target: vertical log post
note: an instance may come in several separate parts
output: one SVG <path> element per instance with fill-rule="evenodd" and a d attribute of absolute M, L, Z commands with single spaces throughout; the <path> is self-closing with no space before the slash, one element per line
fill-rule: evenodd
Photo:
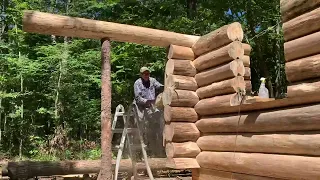
<path fill-rule="evenodd" d="M 101 145 L 102 153 L 100 174 L 99 172 L 98 180 L 112 180 L 112 164 L 111 141 L 111 86 L 111 76 L 110 53 L 110 43 L 109 39 L 105 38 L 101 39 L 102 46 L 101 53 Z"/>

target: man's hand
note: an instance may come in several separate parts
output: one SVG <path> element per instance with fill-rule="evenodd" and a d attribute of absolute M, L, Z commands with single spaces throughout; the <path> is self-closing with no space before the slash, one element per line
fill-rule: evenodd
<path fill-rule="evenodd" d="M 147 100 L 146 102 L 146 106 L 149 107 L 151 107 L 152 103 L 153 105 L 154 100 Z"/>

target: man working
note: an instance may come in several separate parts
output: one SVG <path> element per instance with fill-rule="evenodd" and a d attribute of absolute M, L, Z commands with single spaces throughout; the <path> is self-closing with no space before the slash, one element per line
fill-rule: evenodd
<path fill-rule="evenodd" d="M 156 95 L 156 90 L 158 90 L 158 91 L 163 89 L 163 85 L 160 83 L 154 78 L 150 77 L 150 70 L 146 67 L 142 67 L 140 70 L 140 75 L 141 77 L 135 81 L 134 88 L 135 99 L 138 106 L 142 107 L 143 108 L 149 108 L 155 103 Z"/>
<path fill-rule="evenodd" d="M 137 113 L 139 117 L 140 125 L 144 138 L 145 143 L 148 147 L 148 155 L 155 156 L 159 157 L 164 155 L 164 150 L 162 146 L 162 133 L 164 125 L 163 117 L 163 113 L 156 109 L 154 105 L 156 98 L 156 91 L 160 92 L 163 91 L 163 85 L 154 78 L 150 77 L 150 70 L 146 67 L 142 67 L 140 70 L 140 78 L 135 81 L 134 86 L 134 93 L 135 99 L 134 104 L 136 105 Z"/>

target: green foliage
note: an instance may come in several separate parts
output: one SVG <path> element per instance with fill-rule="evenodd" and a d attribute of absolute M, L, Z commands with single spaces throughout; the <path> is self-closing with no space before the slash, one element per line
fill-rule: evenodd
<path fill-rule="evenodd" d="M 62 159 L 99 159 L 101 154 L 100 143 L 100 76 L 101 62 L 100 41 L 85 39 L 57 37 L 23 32 L 22 27 L 22 10 L 31 9 L 60 14 L 141 26 L 195 35 L 203 35 L 231 22 L 238 21 L 242 24 L 245 32 L 245 41 L 253 47 L 251 61 L 252 79 L 254 90 L 259 89 L 259 80 L 261 76 L 267 77 L 269 81 L 268 87 L 274 96 L 281 97 L 286 90 L 286 81 L 284 71 L 283 44 L 279 8 L 279 0 L 264 1 L 260 0 L 242 0 L 238 1 L 228 0 L 203 1 L 189 0 L 152 0 L 144 1 L 132 0 L 128 1 L 118 0 L 91 1 L 85 0 L 69 1 L 19 0 L 4 0 L 1 6 L 0 22 L 3 27 L 0 32 L 0 127 L 1 131 L 0 140 L 0 152 L 3 156 L 18 157 L 22 159 L 53 160 Z M 139 67 L 147 65 L 152 71 L 152 76 L 163 82 L 165 61 L 167 49 L 129 43 L 112 42 L 111 62 L 112 70 L 112 111 L 119 104 L 127 105 L 133 101 L 133 83 L 139 76 Z"/>

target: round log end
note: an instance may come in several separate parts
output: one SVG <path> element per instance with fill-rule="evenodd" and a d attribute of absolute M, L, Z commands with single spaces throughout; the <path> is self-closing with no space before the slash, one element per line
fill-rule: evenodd
<path fill-rule="evenodd" d="M 166 146 L 165 150 L 166 152 L 166 156 L 170 158 L 173 158 L 174 154 L 174 147 L 172 143 L 167 143 Z"/>
<path fill-rule="evenodd" d="M 230 49 L 229 47 L 228 52 L 229 56 L 233 58 L 234 59 L 239 59 L 243 57 L 244 55 L 244 49 L 241 42 L 237 41 L 232 42 L 230 45 Z"/>
<path fill-rule="evenodd" d="M 241 24 L 239 22 L 235 22 L 229 25 L 227 30 L 227 34 L 230 40 L 235 41 L 239 41 L 241 42 L 243 40 L 244 34 Z"/>

